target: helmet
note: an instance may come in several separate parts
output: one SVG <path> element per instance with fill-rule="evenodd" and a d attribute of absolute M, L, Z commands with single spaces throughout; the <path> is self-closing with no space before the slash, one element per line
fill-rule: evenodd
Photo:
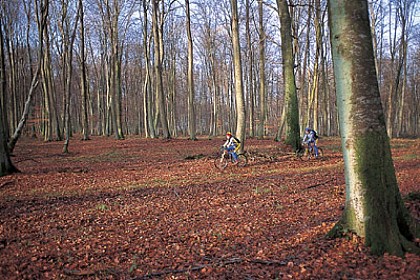
<path fill-rule="evenodd" d="M 310 131 L 311 130 L 308 126 L 305 130 L 306 131 Z"/>
<path fill-rule="evenodd" d="M 226 131 L 226 135 L 227 135 L 231 136 L 232 134 L 232 133 L 228 131 L 227 133 Z"/>

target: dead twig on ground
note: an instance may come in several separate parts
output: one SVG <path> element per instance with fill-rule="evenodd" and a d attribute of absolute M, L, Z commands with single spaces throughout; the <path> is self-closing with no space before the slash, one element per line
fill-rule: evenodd
<path fill-rule="evenodd" d="M 3 183 L 0 185 L 0 189 L 3 189 L 1 188 L 8 186 L 6 185 L 11 185 L 15 183 L 15 181 L 13 180 L 11 181 L 7 181 Z"/>
<path fill-rule="evenodd" d="M 315 184 L 307 187 L 307 189 L 309 189 L 324 185 L 334 180 L 336 178 L 331 178 L 333 179 L 330 179 L 321 183 Z"/>
<path fill-rule="evenodd" d="M 33 161 L 37 163 L 41 163 L 40 162 L 34 159 L 30 158 L 26 158 L 26 159 L 17 160 L 14 162 L 18 163 L 26 161 Z"/>

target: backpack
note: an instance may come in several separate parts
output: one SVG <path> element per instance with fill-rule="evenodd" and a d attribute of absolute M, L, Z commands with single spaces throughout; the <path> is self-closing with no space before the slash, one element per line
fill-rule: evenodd
<path fill-rule="evenodd" d="M 314 134 L 314 138 L 316 141 L 319 137 L 316 131 L 314 130 L 312 130 L 313 136 Z"/>
<path fill-rule="evenodd" d="M 238 144 L 240 144 L 241 143 L 239 139 L 234 136 L 231 137 L 233 137 L 235 142 Z"/>

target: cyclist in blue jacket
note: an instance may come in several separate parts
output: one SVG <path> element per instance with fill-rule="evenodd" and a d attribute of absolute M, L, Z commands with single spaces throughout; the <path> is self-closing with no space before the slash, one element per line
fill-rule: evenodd
<path fill-rule="evenodd" d="M 315 130 L 312 129 L 308 127 L 305 130 L 305 134 L 302 141 L 304 144 L 308 145 L 308 149 L 310 150 L 313 148 L 315 153 L 315 157 L 318 157 L 318 149 L 316 143 L 318 136 Z"/>

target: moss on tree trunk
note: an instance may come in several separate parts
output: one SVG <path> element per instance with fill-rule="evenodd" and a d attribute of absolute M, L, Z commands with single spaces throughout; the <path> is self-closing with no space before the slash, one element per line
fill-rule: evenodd
<path fill-rule="evenodd" d="M 348 231 L 353 232 L 364 238 L 366 245 L 371 248 L 372 253 L 380 255 L 386 252 L 401 256 L 407 251 L 419 253 L 419 248 L 412 242 L 414 237 L 412 226 L 414 222 L 404 205 L 399 191 L 392 159 L 390 144 L 387 134 L 377 81 L 367 6 L 367 1 L 344 1 L 329 0 L 331 38 L 340 126 L 343 153 L 345 165 L 346 189 L 346 203 L 344 212 L 341 219 L 335 227 L 330 231 L 329 236 L 339 236 Z"/>
<path fill-rule="evenodd" d="M 300 145 L 300 138 L 299 115 L 298 103 L 294 70 L 294 63 L 292 39 L 292 28 L 290 15 L 287 0 L 277 0 L 278 10 L 281 28 L 281 35 L 282 45 L 281 45 L 283 61 L 283 71 L 285 94 L 287 108 L 286 112 L 287 130 L 286 138 L 285 142 L 290 145 L 296 150 Z"/>

